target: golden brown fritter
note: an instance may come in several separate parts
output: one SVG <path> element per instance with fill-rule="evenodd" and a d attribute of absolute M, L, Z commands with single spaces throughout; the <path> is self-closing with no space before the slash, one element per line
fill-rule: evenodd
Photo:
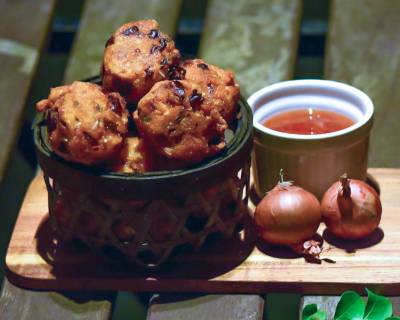
<path fill-rule="evenodd" d="M 169 36 L 160 32 L 158 23 L 154 20 L 143 20 L 123 24 L 107 42 L 104 54 L 102 71 L 103 83 L 103 87 L 107 90 L 120 92 L 126 99 L 128 103 L 133 103 L 139 101 L 152 87 L 157 82 L 166 79 L 168 71 L 171 66 L 179 63 L 180 55 L 174 43 Z"/>
<path fill-rule="evenodd" d="M 200 59 L 196 59 L 192 60 L 187 60 L 181 63 L 180 67 L 171 68 L 170 75 L 173 79 L 184 79 L 206 87 L 205 93 L 208 95 L 207 102 L 203 104 L 202 108 L 211 110 L 216 108 L 228 123 L 231 123 L 235 117 L 237 112 L 237 104 L 240 94 L 240 88 L 234 78 L 234 73 L 229 70 L 225 70 L 213 65 L 207 63 Z"/>
<path fill-rule="evenodd" d="M 224 132 L 227 127 L 227 123 L 215 109 L 203 110 L 202 105 L 209 102 L 208 96 L 204 91 L 204 87 L 188 81 L 166 81 L 156 83 L 150 92 L 141 99 L 133 116 L 140 134 L 149 144 L 157 155 L 173 162 L 177 168 L 198 162 L 209 156 L 213 155 L 225 147 Z"/>
<path fill-rule="evenodd" d="M 104 93 L 101 87 L 95 84 L 76 81 L 69 85 L 53 88 L 48 98 L 37 103 L 37 110 L 40 112 L 47 111 L 47 123 L 50 143 L 53 149 L 58 155 L 67 160 L 88 165 L 93 164 L 101 164 L 110 160 L 121 151 L 128 128 L 128 114 L 125 101 L 118 93 Z"/>
<path fill-rule="evenodd" d="M 120 154 L 120 157 L 116 158 L 116 161 L 110 165 L 110 169 L 115 172 L 134 173 L 141 173 L 151 171 L 152 165 L 152 155 L 143 140 L 136 136 L 126 137 L 124 145 Z"/>

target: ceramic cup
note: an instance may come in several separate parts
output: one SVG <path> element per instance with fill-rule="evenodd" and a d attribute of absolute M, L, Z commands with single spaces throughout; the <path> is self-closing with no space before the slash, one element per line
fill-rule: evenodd
<path fill-rule="evenodd" d="M 274 187 L 279 179 L 279 170 L 283 168 L 285 177 L 321 198 L 323 194 L 333 182 L 337 180 L 343 173 L 347 173 L 349 177 L 363 180 L 366 178 L 369 137 L 372 126 L 372 121 L 374 109 L 371 99 L 363 92 L 349 85 L 334 81 L 320 80 L 296 80 L 278 83 L 268 86 L 252 94 L 248 100 L 253 112 L 254 138 L 253 170 L 254 178 L 254 186 L 257 194 L 261 196 Z M 291 134 L 277 131 L 264 127 L 263 123 L 268 117 L 281 112 L 301 108 L 313 108 L 334 111 L 348 116 L 356 122 L 351 126 L 342 130 L 323 134 L 309 135 Z"/>

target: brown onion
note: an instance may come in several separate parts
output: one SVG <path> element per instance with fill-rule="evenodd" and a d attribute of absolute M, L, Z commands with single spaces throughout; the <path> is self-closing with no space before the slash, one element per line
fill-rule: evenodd
<path fill-rule="evenodd" d="M 267 241 L 275 244 L 290 245 L 298 244 L 311 238 L 316 232 L 320 223 L 321 219 L 320 203 L 314 195 L 300 187 L 296 186 L 291 182 L 284 182 L 281 170 L 281 180 L 261 201 L 258 205 L 255 212 L 255 222 L 259 233 L 262 238 Z"/>
<path fill-rule="evenodd" d="M 381 218 L 382 208 L 379 196 L 375 190 L 369 185 L 361 180 L 349 179 L 345 174 L 326 191 L 322 200 L 321 207 L 323 219 L 329 231 L 340 238 L 349 239 L 360 239 L 372 233 L 378 226 Z"/>

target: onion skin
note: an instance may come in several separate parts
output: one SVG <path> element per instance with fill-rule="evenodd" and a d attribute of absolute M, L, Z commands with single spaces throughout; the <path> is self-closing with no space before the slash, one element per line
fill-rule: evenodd
<path fill-rule="evenodd" d="M 281 245 L 291 245 L 298 244 L 314 236 L 318 228 L 321 221 L 321 215 L 320 204 L 318 200 L 314 195 L 299 187 L 287 182 L 281 182 L 270 191 L 261 201 L 258 205 L 255 212 L 255 221 L 258 232 L 263 239 L 268 242 Z"/>
<path fill-rule="evenodd" d="M 330 232 L 336 236 L 344 239 L 355 240 L 363 238 L 371 234 L 378 226 L 380 222 L 382 212 L 382 208 L 379 196 L 373 188 L 363 181 L 354 179 L 349 179 L 343 175 L 340 181 L 335 182 L 325 193 L 322 199 L 321 206 L 323 220 Z"/>

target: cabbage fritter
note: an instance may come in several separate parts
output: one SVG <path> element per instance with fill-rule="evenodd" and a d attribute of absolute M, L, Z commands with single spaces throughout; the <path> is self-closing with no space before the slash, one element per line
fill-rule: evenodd
<path fill-rule="evenodd" d="M 160 32 L 158 23 L 154 20 L 143 20 L 127 23 L 121 26 L 107 42 L 104 54 L 102 71 L 103 87 L 107 90 L 120 92 L 126 99 L 128 103 L 134 103 L 139 101 L 152 87 L 157 82 L 166 79 L 171 66 L 178 64 L 180 57 L 179 51 L 175 47 L 174 41 L 167 35 Z"/>
<path fill-rule="evenodd" d="M 235 119 L 237 112 L 237 104 L 240 94 L 240 90 L 239 86 L 235 80 L 233 71 L 225 70 L 211 64 L 207 64 L 204 60 L 199 59 L 183 61 L 180 66 L 171 69 L 170 76 L 174 79 L 184 79 L 206 87 L 204 93 L 208 96 L 202 107 L 204 109 L 217 109 L 225 120 L 230 123 Z"/>
<path fill-rule="evenodd" d="M 215 154 L 225 147 L 224 132 L 227 127 L 227 123 L 216 109 L 202 108 L 210 103 L 208 94 L 204 92 L 205 87 L 185 80 L 179 81 L 170 81 L 166 80 L 155 84 L 151 91 L 141 99 L 133 116 L 139 132 L 144 139 L 152 148 L 157 155 L 171 161 L 176 167 L 180 167 L 198 162 Z"/>
<path fill-rule="evenodd" d="M 117 172 L 132 173 L 141 173 L 150 171 L 153 166 L 152 155 L 149 149 L 146 145 L 143 139 L 135 136 L 130 136 L 125 139 L 125 142 L 121 152 L 120 157 L 115 160 L 110 166 L 111 171 Z"/>
<path fill-rule="evenodd" d="M 95 84 L 75 81 L 71 84 L 51 89 L 49 97 L 37 103 L 37 111 L 47 113 L 46 117 L 50 144 L 55 152 L 61 157 L 67 160 L 88 165 L 97 164 L 102 164 L 114 158 L 121 150 L 128 128 L 128 113 L 124 99 L 117 93 L 104 93 L 101 87 Z"/>

